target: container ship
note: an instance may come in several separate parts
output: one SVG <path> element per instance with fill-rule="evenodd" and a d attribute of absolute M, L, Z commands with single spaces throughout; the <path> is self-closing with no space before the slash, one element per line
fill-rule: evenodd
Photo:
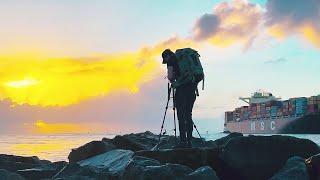
<path fill-rule="evenodd" d="M 287 100 L 282 100 L 276 97 L 271 93 L 265 92 L 255 92 L 251 97 L 245 98 L 238 98 L 249 105 L 237 108 L 233 111 L 225 112 L 225 121 L 224 126 L 226 132 L 238 132 L 246 134 L 320 134 L 320 95 L 308 97 L 301 97 L 291 98 Z"/>

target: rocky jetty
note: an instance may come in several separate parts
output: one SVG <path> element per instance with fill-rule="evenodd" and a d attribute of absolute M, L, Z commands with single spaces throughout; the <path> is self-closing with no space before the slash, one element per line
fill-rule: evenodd
<path fill-rule="evenodd" d="M 101 141 L 93 141 L 71 151 L 68 157 L 69 162 L 52 162 L 40 159 L 36 157 L 24 157 L 8 155 L 0 155 L 0 179 L 35 180 L 41 179 L 70 180 L 86 179 L 110 180 L 137 180 L 152 179 L 165 180 L 169 179 L 180 180 L 186 179 L 209 180 L 261 180 L 268 179 L 272 180 L 293 179 L 299 179 L 303 180 L 319 178 L 320 162 L 320 149 L 318 145 L 309 140 L 286 136 L 275 135 L 273 136 L 244 136 L 239 133 L 232 133 L 222 138 L 215 141 L 207 141 L 197 138 L 192 139 L 193 148 L 183 149 L 174 149 L 177 139 L 172 136 L 163 136 L 158 144 L 158 136 L 150 132 L 131 134 L 116 137 L 112 139 L 103 138 Z"/>

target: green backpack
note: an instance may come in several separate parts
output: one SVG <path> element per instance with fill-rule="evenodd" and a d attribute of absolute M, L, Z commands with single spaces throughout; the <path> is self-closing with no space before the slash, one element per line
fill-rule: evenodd
<path fill-rule="evenodd" d="M 178 60 L 178 67 L 179 65 L 181 79 L 179 84 L 183 84 L 187 82 L 191 81 L 198 84 L 201 80 L 202 82 L 203 80 L 202 89 L 204 89 L 204 73 L 203 68 L 200 61 L 200 56 L 196 50 L 189 48 L 183 48 L 185 49 L 180 49 L 176 50 L 175 54 Z"/>

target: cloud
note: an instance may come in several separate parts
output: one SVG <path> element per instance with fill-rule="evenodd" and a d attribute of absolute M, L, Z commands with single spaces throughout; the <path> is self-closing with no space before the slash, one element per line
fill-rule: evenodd
<path fill-rule="evenodd" d="M 301 35 L 310 42 L 317 47 L 320 47 L 320 0 L 303 0 L 305 1 L 297 0 L 269 0 L 266 4 L 265 23 L 268 29 L 269 33 L 275 37 L 280 38 L 284 38 L 290 35 L 297 34 Z"/>
<path fill-rule="evenodd" d="M 287 62 L 287 59 L 282 57 L 277 59 L 271 60 L 269 60 L 264 63 L 266 64 L 277 64 Z"/>
<path fill-rule="evenodd" d="M 316 0 L 268 0 L 264 8 L 257 4 L 251 3 L 246 0 L 234 0 L 230 2 L 223 2 L 215 6 L 212 13 L 207 13 L 196 20 L 192 33 L 193 40 L 197 42 L 210 42 L 212 45 L 225 47 L 240 42 L 244 45 L 243 49 L 246 50 L 251 47 L 257 37 L 266 34 L 266 32 L 273 37 L 279 39 L 283 39 L 291 35 L 299 35 L 315 46 L 320 48 L 320 1 Z"/>
<path fill-rule="evenodd" d="M 39 56 L 27 56 L 20 57 L 10 56 L 0 57 L 0 71 L 2 75 L 0 78 L 0 99 L 9 99 L 16 104 L 24 104 L 46 106 L 65 106 L 78 103 L 85 100 L 99 96 L 105 96 L 111 93 L 122 91 L 134 93 L 138 91 L 140 85 L 151 80 L 159 71 L 158 63 L 151 54 L 147 55 L 139 52 L 137 53 L 122 53 L 110 55 L 103 54 L 85 58 L 75 58 L 69 57 L 55 58 Z"/>
<path fill-rule="evenodd" d="M 160 69 L 160 63 L 157 59 L 165 48 L 176 49 L 193 45 L 192 41 L 175 36 L 152 46 L 147 46 L 135 52 L 124 52 L 112 54 L 100 54 L 83 57 L 52 57 L 39 53 L 18 54 L 0 55 L 0 100 L 8 99 L 15 104 L 24 104 L 45 106 L 67 106 L 100 96 L 106 96 L 112 93 L 124 92 L 135 93 L 139 91 L 139 86 L 150 81 L 159 75 Z"/>
<path fill-rule="evenodd" d="M 221 46 L 227 46 L 240 41 L 245 43 L 245 46 L 250 46 L 253 40 L 258 34 L 262 16 L 263 14 L 263 9 L 258 5 L 250 3 L 244 0 L 233 0 L 231 3 L 225 2 L 218 4 L 213 10 L 212 14 L 206 14 L 200 17 L 196 22 L 193 29 L 193 36 L 196 41 L 208 41 L 214 45 Z"/>

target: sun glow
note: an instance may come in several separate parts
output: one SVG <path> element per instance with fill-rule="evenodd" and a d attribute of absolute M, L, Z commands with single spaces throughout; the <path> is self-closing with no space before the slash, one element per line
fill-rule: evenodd
<path fill-rule="evenodd" d="M 139 86 L 144 83 L 150 81 L 159 71 L 156 60 L 152 54 L 146 54 L 142 52 L 136 53 L 124 53 L 112 55 L 107 55 L 103 54 L 80 58 L 55 58 L 45 57 L 25 56 L 23 60 L 14 56 L 0 57 L 0 100 L 5 99 L 9 99 L 15 104 L 19 104 L 39 105 L 44 107 L 49 106 L 66 106 L 78 103 L 91 98 L 104 95 L 105 96 L 115 92 L 124 92 L 135 93 L 139 92 Z"/>
<path fill-rule="evenodd" d="M 32 79 L 23 79 L 25 80 L 12 81 L 5 83 L 5 86 L 13 88 L 23 88 L 35 85 L 39 83 L 39 81 Z"/>

